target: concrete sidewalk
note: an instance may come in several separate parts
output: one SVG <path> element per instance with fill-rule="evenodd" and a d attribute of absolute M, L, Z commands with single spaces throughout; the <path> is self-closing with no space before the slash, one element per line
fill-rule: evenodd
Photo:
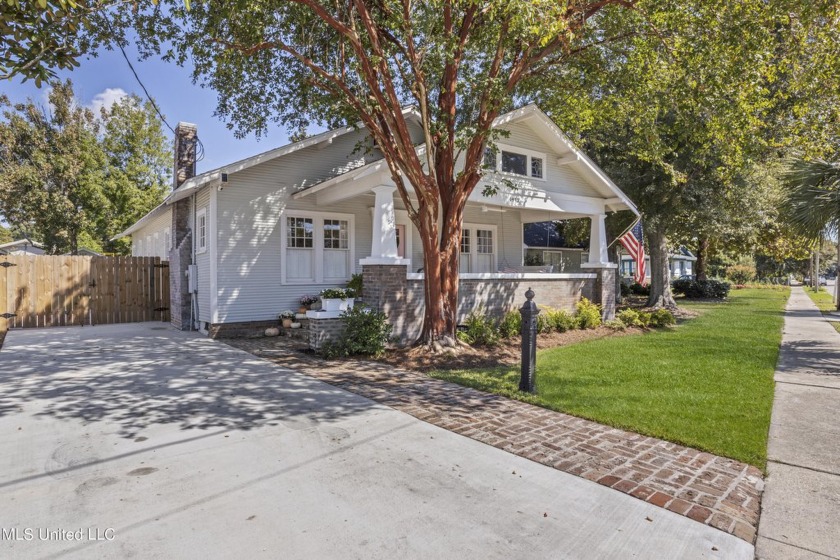
<path fill-rule="evenodd" d="M 0 353 L 0 558 L 289 558 L 619 559 L 752 559 L 754 547 L 741 539 L 596 483 L 539 464 L 426 423 L 401 412 L 208 339 L 171 330 L 160 323 L 11 331 Z"/>
<path fill-rule="evenodd" d="M 840 335 L 825 319 L 801 287 L 794 287 L 787 306 L 781 350 L 775 378 L 776 386 L 768 448 L 768 475 L 764 494 L 756 548 L 757 557 L 763 560 L 808 559 L 840 558 L 840 417 Z"/>

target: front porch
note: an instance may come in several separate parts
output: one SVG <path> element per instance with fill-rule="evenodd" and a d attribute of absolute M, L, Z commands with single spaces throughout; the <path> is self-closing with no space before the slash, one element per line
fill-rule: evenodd
<path fill-rule="evenodd" d="M 525 299 L 524 292 L 532 288 L 540 305 L 572 311 L 582 297 L 603 305 L 605 320 L 614 317 L 616 264 L 608 262 L 605 222 L 606 213 L 621 201 L 552 193 L 531 187 L 514 190 L 501 190 L 496 196 L 486 197 L 479 192 L 473 193 L 465 211 L 464 232 L 461 242 L 461 264 L 458 317 L 462 321 L 471 311 L 481 308 L 488 314 L 498 316 L 517 308 Z M 381 173 L 365 174 L 359 171 L 360 178 L 344 176 L 293 195 L 298 199 L 314 196 L 318 206 L 329 204 L 334 206 L 353 198 L 373 195 L 370 256 L 358 260 L 364 279 L 363 301 L 368 305 L 387 314 L 392 325 L 394 337 L 404 344 L 419 336 L 424 314 L 424 287 L 423 258 L 419 233 L 410 221 L 401 200 L 395 200 L 396 187 Z M 523 227 L 528 222 L 590 218 L 591 238 L 588 253 L 579 253 L 586 258 L 566 272 L 558 272 L 550 265 L 526 267 Z M 337 314 L 319 313 L 317 319 L 336 320 Z"/>

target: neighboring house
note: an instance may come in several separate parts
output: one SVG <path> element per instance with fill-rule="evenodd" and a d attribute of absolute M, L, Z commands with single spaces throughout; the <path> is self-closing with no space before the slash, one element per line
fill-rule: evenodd
<path fill-rule="evenodd" d="M 91 249 L 85 247 L 81 247 L 76 251 L 76 256 L 102 256 L 102 254 L 98 252 Z M 70 255 L 73 253 L 65 253 L 65 255 Z"/>
<path fill-rule="evenodd" d="M 423 258 L 419 234 L 408 217 L 384 160 L 363 129 L 348 127 L 326 132 L 193 177 L 195 125 L 180 123 L 176 135 L 176 188 L 160 205 L 117 237 L 131 235 L 134 256 L 159 256 L 170 261 L 173 324 L 181 328 L 196 326 L 213 334 L 240 326 L 273 323 L 282 310 L 297 308 L 300 295 L 317 293 L 326 287 L 343 287 L 355 272 L 365 274 L 364 302 L 389 314 L 397 335 L 406 339 L 416 333 L 422 318 Z M 583 295 L 611 306 L 611 287 L 617 265 L 608 263 L 604 221 L 607 212 L 626 210 L 639 214 L 630 199 L 533 104 L 500 116 L 494 126 L 509 132 L 487 164 L 494 167 L 471 195 L 464 216 L 464 232 L 461 242 L 461 316 L 479 304 L 496 313 L 522 304 L 524 291 L 533 285 L 538 303 L 570 308 Z M 524 223 L 591 217 L 592 236 L 587 260 L 572 272 L 542 273 L 525 265 Z M 406 117 L 413 126 L 419 151 L 423 149 L 418 116 L 409 108 Z M 499 186 L 498 195 L 483 197 L 482 184 L 492 182 Z"/>
<path fill-rule="evenodd" d="M 25 238 L 3 244 L 0 244 L 0 255 L 41 255 L 45 254 L 43 247 L 43 245 L 37 242 Z"/>
<path fill-rule="evenodd" d="M 686 247 L 680 247 L 677 251 L 669 255 L 669 267 L 671 276 L 676 279 L 682 276 L 690 275 L 694 275 L 694 263 L 697 259 Z M 636 264 L 632 257 L 624 253 L 620 257 L 620 273 L 623 278 L 632 278 L 635 274 L 636 268 Z M 646 255 L 646 278 L 650 280 L 650 258 Z"/>

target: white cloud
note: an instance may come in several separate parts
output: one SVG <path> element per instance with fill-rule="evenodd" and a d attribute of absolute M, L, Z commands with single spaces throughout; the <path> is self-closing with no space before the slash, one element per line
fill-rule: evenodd
<path fill-rule="evenodd" d="M 120 88 L 106 88 L 105 90 L 95 95 L 87 106 L 87 107 L 93 111 L 95 116 L 99 117 L 102 107 L 110 109 L 112 105 L 128 95 L 127 92 Z"/>

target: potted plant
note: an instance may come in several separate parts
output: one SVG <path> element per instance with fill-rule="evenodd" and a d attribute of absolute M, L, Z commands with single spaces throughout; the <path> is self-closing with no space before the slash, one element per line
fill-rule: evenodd
<path fill-rule="evenodd" d="M 322 303 L 322 309 L 325 311 L 341 311 L 345 310 L 349 307 L 352 308 L 353 304 L 353 297 L 355 294 L 351 293 L 348 299 L 348 294 L 347 290 L 339 288 L 331 288 L 323 290 L 320 294 Z"/>
<path fill-rule="evenodd" d="M 290 328 L 293 321 L 295 317 L 295 312 L 290 310 L 286 310 L 280 314 L 280 319 L 284 328 Z"/>
<path fill-rule="evenodd" d="M 302 314 L 306 313 L 310 306 L 318 301 L 318 296 L 309 295 L 305 295 L 300 297 L 300 307 L 298 312 Z"/>

